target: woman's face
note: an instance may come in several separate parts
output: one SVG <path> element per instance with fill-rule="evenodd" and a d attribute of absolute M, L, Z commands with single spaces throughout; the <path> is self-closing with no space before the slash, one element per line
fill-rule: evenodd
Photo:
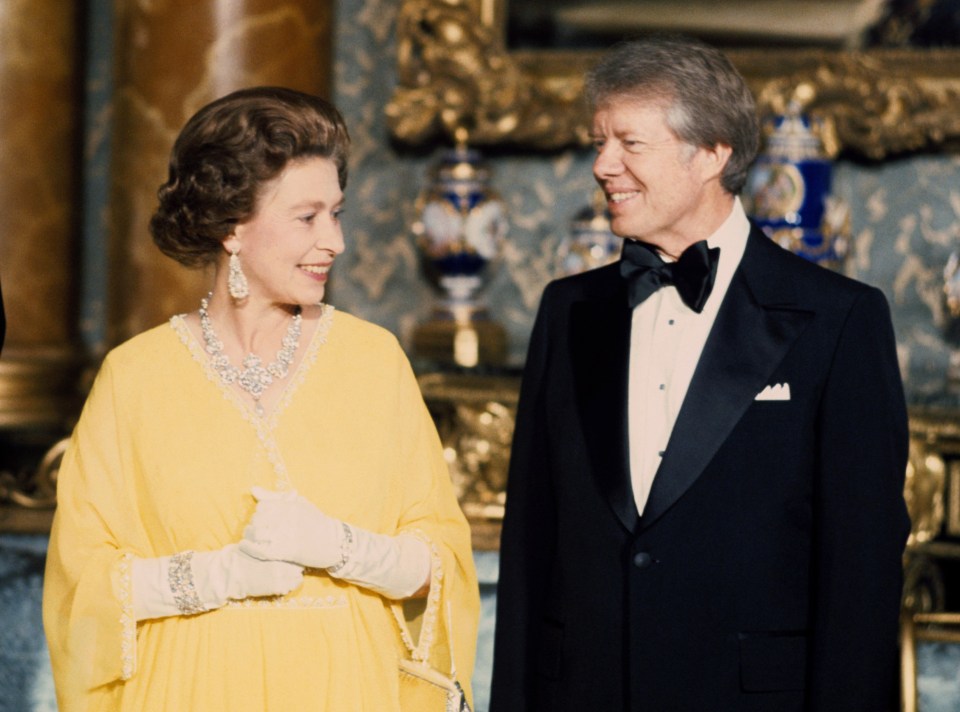
<path fill-rule="evenodd" d="M 236 226 L 234 233 L 223 243 L 228 250 L 238 247 L 241 264 L 249 285 L 251 303 L 257 301 L 283 305 L 301 305 L 316 304 L 322 300 L 329 271 L 336 257 L 345 250 L 340 220 L 344 197 L 339 185 L 337 167 L 329 159 L 312 157 L 291 162 L 277 178 L 263 185 L 258 196 L 256 212 L 249 220 Z"/>

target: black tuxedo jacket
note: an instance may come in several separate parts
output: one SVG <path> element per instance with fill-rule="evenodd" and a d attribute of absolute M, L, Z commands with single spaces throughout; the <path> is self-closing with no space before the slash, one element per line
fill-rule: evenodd
<path fill-rule="evenodd" d="M 501 546 L 491 712 L 583 710 L 646 712 L 894 712 L 897 708 L 897 630 L 901 588 L 901 555 L 910 526 L 902 494 L 908 443 L 906 411 L 888 308 L 882 292 L 802 260 L 777 246 L 754 228 L 702 353 L 641 517 L 633 501 L 628 464 L 627 387 L 631 314 L 617 264 L 554 282 L 545 290 L 531 340 L 518 409 Z M 755 400 L 767 385 L 789 383 L 790 400 Z"/>

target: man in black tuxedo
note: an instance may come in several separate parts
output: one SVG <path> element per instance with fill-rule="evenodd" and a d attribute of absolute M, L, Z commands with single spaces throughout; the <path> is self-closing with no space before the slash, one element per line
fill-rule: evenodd
<path fill-rule="evenodd" d="M 882 292 L 810 263 L 780 248 L 748 221 L 738 197 L 759 142 L 754 102 L 742 78 L 720 52 L 680 37 L 652 37 L 618 46 L 587 76 L 587 94 L 594 111 L 595 178 L 606 193 L 613 231 L 626 239 L 622 259 L 616 264 L 553 282 L 545 290 L 531 339 L 519 404 L 502 538 L 491 712 L 565 711 L 700 712 L 894 712 L 897 705 L 897 629 L 901 590 L 901 555 L 910 528 L 902 493 L 908 443 L 906 410 L 888 307 Z"/>

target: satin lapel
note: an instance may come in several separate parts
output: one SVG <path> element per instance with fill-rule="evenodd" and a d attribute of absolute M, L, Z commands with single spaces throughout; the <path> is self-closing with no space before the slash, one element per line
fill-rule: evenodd
<path fill-rule="evenodd" d="M 633 532 L 639 519 L 632 491 L 629 469 L 627 415 L 628 371 L 630 344 L 631 312 L 627 305 L 625 293 L 617 292 L 614 298 L 574 303 L 571 308 L 571 348 L 578 409 L 594 477 L 615 514 L 627 530 Z"/>
<path fill-rule="evenodd" d="M 641 527 L 649 526 L 682 496 L 701 474 L 757 395 L 768 383 L 768 379 L 812 316 L 811 312 L 797 309 L 789 304 L 762 304 L 756 299 L 745 274 L 755 273 L 756 279 L 775 280 L 777 276 L 757 267 L 756 253 L 766 253 L 768 245 L 753 250 L 752 266 L 746 254 L 730 286 L 695 371 L 670 438 L 662 463 L 658 470 L 640 523 Z"/>

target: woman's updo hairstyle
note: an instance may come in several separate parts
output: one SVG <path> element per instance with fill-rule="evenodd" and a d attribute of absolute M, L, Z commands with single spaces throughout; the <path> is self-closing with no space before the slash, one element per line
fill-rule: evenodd
<path fill-rule="evenodd" d="M 282 87 L 257 87 L 236 91 L 205 106 L 186 122 L 172 149 L 167 180 L 158 190 L 159 206 L 150 221 L 149 228 L 154 241 L 163 253 L 186 266 L 199 267 L 214 262 L 222 251 L 222 241 L 232 233 L 234 226 L 252 217 L 257 207 L 257 198 L 263 185 L 280 175 L 290 162 L 309 157 L 321 157 L 331 160 L 337 168 L 341 190 L 347 183 L 347 158 L 350 139 L 341 115 L 333 105 L 318 97 Z"/>

